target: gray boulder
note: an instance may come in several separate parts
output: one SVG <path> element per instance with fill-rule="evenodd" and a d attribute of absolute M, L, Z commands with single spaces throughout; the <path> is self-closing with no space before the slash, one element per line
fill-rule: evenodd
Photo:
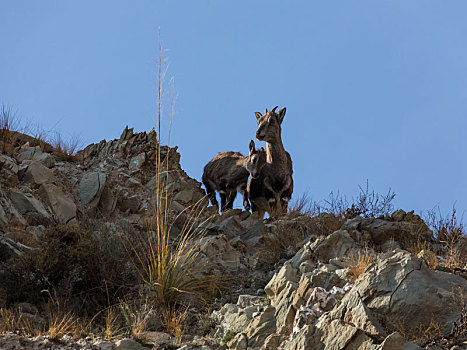
<path fill-rule="evenodd" d="M 41 163 L 35 161 L 30 163 L 27 168 L 24 175 L 23 181 L 24 181 L 30 184 L 35 188 L 36 188 L 43 184 L 49 184 L 53 183 L 55 178 L 53 171 L 48 168 Z"/>
<path fill-rule="evenodd" d="M 419 216 L 411 213 L 406 214 L 402 211 L 398 211 L 393 214 L 394 218 L 365 218 L 357 217 L 345 223 L 341 229 L 347 230 L 354 240 L 370 239 L 373 244 L 381 245 L 390 240 L 394 240 L 400 243 L 416 242 L 418 240 L 429 241 L 433 238 L 433 233 Z"/>
<path fill-rule="evenodd" d="M 406 330 L 415 330 L 435 322 L 441 326 L 442 334 L 446 335 L 453 329 L 454 323 L 459 322 L 462 315 L 461 304 L 467 302 L 467 281 L 459 276 L 439 271 L 430 270 L 422 260 L 411 256 L 409 252 L 401 251 L 394 254 L 383 255 L 378 261 L 375 266 L 358 278 L 353 289 L 359 295 L 365 306 L 375 313 L 385 317 L 391 328 L 400 327 Z M 465 300 L 456 300 L 461 298 Z"/>
<path fill-rule="evenodd" d="M 28 218 L 33 217 L 39 219 L 50 219 L 50 215 L 43 206 L 41 202 L 32 196 L 30 195 L 26 195 L 18 189 L 10 189 L 10 198 L 13 205 L 18 210 L 21 215 L 24 215 Z M 28 219 L 28 223 L 30 220 Z"/>
<path fill-rule="evenodd" d="M 64 223 L 66 224 L 76 217 L 76 205 L 70 198 L 66 197 L 62 190 L 58 187 L 52 184 L 45 184 L 40 185 L 39 194 L 41 198 L 51 209 L 60 223 Z"/>
<path fill-rule="evenodd" d="M 78 191 L 78 196 L 82 204 L 88 204 L 90 208 L 95 208 L 98 204 L 106 183 L 106 175 L 101 172 L 91 172 L 93 173 L 88 173 L 83 176 L 79 184 Z"/>

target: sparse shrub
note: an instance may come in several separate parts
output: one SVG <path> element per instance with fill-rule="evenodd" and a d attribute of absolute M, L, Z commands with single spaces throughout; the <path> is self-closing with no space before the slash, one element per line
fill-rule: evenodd
<path fill-rule="evenodd" d="M 320 208 L 318 204 L 312 201 L 311 197 L 306 193 L 302 193 L 298 198 L 294 200 L 288 208 L 288 217 L 291 218 L 304 215 L 311 217 L 317 216 L 320 212 Z"/>
<path fill-rule="evenodd" d="M 216 328 L 217 322 L 211 317 L 210 312 L 206 312 L 208 313 L 201 314 L 198 319 L 198 325 L 200 332 L 202 336 L 207 336 L 211 335 Z"/>
<path fill-rule="evenodd" d="M 365 187 L 359 186 L 360 191 L 358 197 L 349 199 L 338 192 L 336 194 L 331 190 L 329 197 L 320 204 L 313 202 L 307 194 L 302 194 L 291 204 L 288 216 L 292 218 L 303 215 L 311 217 L 310 226 L 312 233 L 319 236 L 323 235 L 326 236 L 340 229 L 346 221 L 357 216 L 368 217 L 378 217 L 382 215 L 388 215 L 393 209 L 392 202 L 396 194 L 389 189 L 387 194 L 383 195 L 378 194 L 374 190 L 370 191 L 368 181 Z"/>
<path fill-rule="evenodd" d="M 433 230 L 436 238 L 438 242 L 444 243 L 448 246 L 452 246 L 456 245 L 462 237 L 466 236 L 466 231 L 463 222 L 463 217 L 459 218 L 457 216 L 457 211 L 454 205 L 451 212 L 444 216 L 442 215 L 439 207 L 434 208 L 427 213 L 425 220 L 428 224 Z"/>
<path fill-rule="evenodd" d="M 41 240 L 34 245 L 32 249 L 24 251 L 20 257 L 14 258 L 4 263 L 2 267 L 5 271 L 0 282 L 7 286 L 7 299 L 8 303 L 25 301 L 38 305 L 46 303 L 48 298 L 41 290 L 48 290 L 54 293 L 54 298 L 61 301 L 63 306 L 76 315 L 92 315 L 101 310 L 107 305 L 116 303 L 118 299 L 129 293 L 130 287 L 139 281 L 127 261 L 126 253 L 119 238 L 104 229 L 93 227 L 74 228 L 59 225 L 45 230 L 41 236 Z M 62 312 L 61 316 L 67 313 Z"/>
<path fill-rule="evenodd" d="M 349 258 L 348 265 L 349 271 L 354 281 L 372 264 L 375 262 L 376 258 L 374 251 L 366 249 L 367 250 L 359 251 L 355 254 Z"/>
<path fill-rule="evenodd" d="M 275 228 L 269 232 L 263 237 L 267 248 L 257 252 L 256 256 L 259 258 L 259 262 L 266 265 L 277 263 L 281 258 L 290 258 L 300 249 L 304 240 L 313 234 L 312 224 L 314 219 L 307 216 L 297 218 L 293 221 L 275 221 Z"/>
<path fill-rule="evenodd" d="M 441 337 L 442 331 L 445 325 L 442 324 L 437 320 L 436 315 L 433 315 L 428 323 L 424 323 L 422 322 L 412 327 L 407 327 L 407 320 L 412 318 L 412 315 L 406 315 L 405 319 L 401 319 L 387 318 L 389 329 L 388 333 L 395 331 L 399 333 L 407 340 L 415 343 L 420 346 L 425 346 L 429 344 L 433 344 L 436 340 Z"/>
<path fill-rule="evenodd" d="M 442 215 L 439 207 L 434 208 L 426 214 L 426 221 L 433 231 L 437 242 L 441 243 L 444 247 L 444 249 L 441 253 L 444 257 L 444 266 L 453 269 L 467 269 L 467 241 L 466 230 L 463 221 L 463 217 L 458 218 L 455 206 L 453 206 L 452 210 L 445 216 Z"/>
<path fill-rule="evenodd" d="M 387 195 L 381 195 L 375 192 L 374 190 L 370 191 L 368 182 L 367 180 L 365 188 L 359 186 L 360 192 L 357 198 L 353 198 L 349 201 L 344 195 L 343 197 L 338 193 L 331 192 L 328 199 L 323 202 L 325 203 L 322 207 L 322 211 L 333 214 L 338 217 L 342 218 L 344 222 L 349 219 L 359 216 L 366 217 L 376 217 L 388 214 L 393 210 L 392 202 L 396 194 L 389 189 Z"/>

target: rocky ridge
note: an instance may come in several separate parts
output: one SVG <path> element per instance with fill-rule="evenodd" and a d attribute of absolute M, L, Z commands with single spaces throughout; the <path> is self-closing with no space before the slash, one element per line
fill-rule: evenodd
<path fill-rule="evenodd" d="M 430 242 L 433 233 L 419 216 L 399 210 L 389 215 L 373 218 L 356 217 L 349 220 L 339 229 L 327 235 L 318 235 L 316 220 L 305 215 L 291 215 L 275 220 L 259 221 L 248 212 L 236 209 L 218 215 L 210 208 L 205 208 L 205 216 L 210 218 L 200 226 L 206 233 L 199 246 L 201 263 L 208 263 L 208 273 L 220 276 L 242 276 L 227 292 L 222 304 L 209 315 L 211 329 L 204 336 L 198 333 L 184 335 L 181 345 L 176 345 L 173 337 L 161 332 L 149 332 L 144 342 L 125 339 L 108 341 L 86 337 L 77 342 L 67 338 L 56 344 L 43 337 L 29 339 L 13 334 L 2 336 L 0 342 L 1 349 L 142 349 L 146 347 L 174 349 L 361 349 L 375 350 L 404 349 L 461 349 L 467 347 L 467 288 L 466 271 L 430 269 L 424 256 L 417 257 L 405 250 L 411 242 Z M 156 174 L 155 168 L 158 146 L 156 132 L 136 133 L 126 127 L 119 139 L 90 145 L 76 155 L 76 162 L 59 161 L 52 153 L 25 143 L 12 154 L 0 154 L 0 262 L 6 262 L 28 248 L 27 240 L 40 240 L 45 228 L 59 224 L 74 227 L 87 217 L 97 218 L 122 234 L 129 228 L 146 231 L 145 221 L 150 220 L 156 181 L 162 178 L 171 194 L 170 211 L 176 215 L 196 204 L 207 205 L 200 183 L 189 177 L 180 167 L 180 155 L 175 148 L 160 146 L 161 162 L 166 161 L 168 172 Z M 374 259 L 355 280 L 351 272 L 351 256 L 369 248 L 374 250 Z M 7 291 L 0 287 L 0 307 L 7 306 Z M 425 342 L 422 332 L 436 327 L 435 335 Z M 182 223 L 173 228 L 175 237 L 182 228 Z"/>

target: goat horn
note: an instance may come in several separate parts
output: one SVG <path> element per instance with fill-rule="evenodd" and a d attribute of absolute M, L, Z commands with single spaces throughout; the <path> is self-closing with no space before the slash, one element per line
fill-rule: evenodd
<path fill-rule="evenodd" d="M 274 112 L 275 114 L 275 110 L 279 107 L 277 106 L 273 108 L 271 112 Z"/>
<path fill-rule="evenodd" d="M 265 114 L 268 113 L 267 107 L 265 110 Z"/>

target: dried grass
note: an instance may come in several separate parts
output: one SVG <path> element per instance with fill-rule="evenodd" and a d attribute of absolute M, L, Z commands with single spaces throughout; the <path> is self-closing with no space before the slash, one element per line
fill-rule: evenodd
<path fill-rule="evenodd" d="M 368 249 L 362 250 L 364 251 L 359 251 L 355 254 L 350 257 L 348 261 L 348 265 L 349 271 L 354 281 L 371 265 L 375 262 L 376 258 L 374 251 Z"/>

